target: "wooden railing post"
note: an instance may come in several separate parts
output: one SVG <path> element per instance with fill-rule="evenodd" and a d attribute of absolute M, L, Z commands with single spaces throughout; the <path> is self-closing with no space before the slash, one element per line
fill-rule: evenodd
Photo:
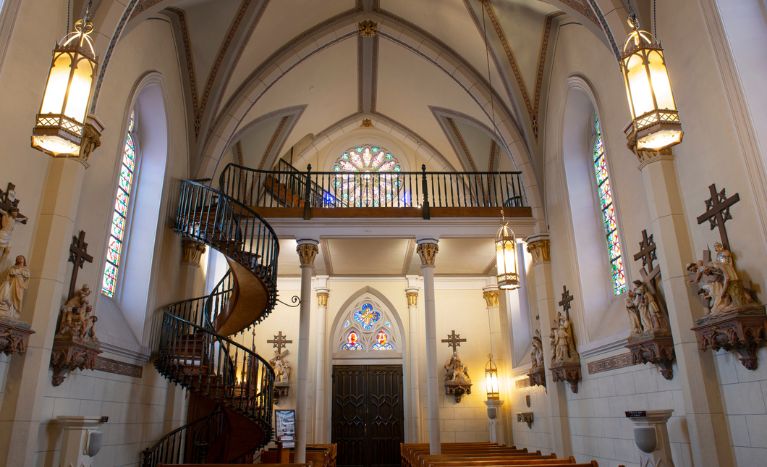
<path fill-rule="evenodd" d="M 423 219 L 427 220 L 430 219 L 430 210 L 428 196 L 429 196 L 427 179 L 426 174 L 426 168 L 425 164 L 422 164 L 422 188 L 423 194 L 422 215 Z"/>
<path fill-rule="evenodd" d="M 311 207 L 310 203 L 311 183 L 310 175 L 312 167 L 310 163 L 307 167 L 304 195 L 304 208 L 303 219 L 307 220 L 311 219 Z"/>

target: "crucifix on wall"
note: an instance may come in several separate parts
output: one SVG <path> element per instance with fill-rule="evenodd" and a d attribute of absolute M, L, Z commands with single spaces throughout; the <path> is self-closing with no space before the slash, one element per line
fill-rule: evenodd
<path fill-rule="evenodd" d="M 705 201 L 706 205 L 706 211 L 696 218 L 699 225 L 709 220 L 711 230 L 718 228 L 719 233 L 722 244 L 726 250 L 731 250 L 725 225 L 726 221 L 733 219 L 729 209 L 740 200 L 738 192 L 728 198 L 724 188 L 720 191 L 718 191 L 715 184 L 709 185 L 709 190 L 711 197 Z"/>
<path fill-rule="evenodd" d="M 285 348 L 289 344 L 294 342 L 287 339 L 287 336 L 282 334 L 282 331 L 278 331 L 278 334 L 272 339 L 267 340 L 267 343 L 273 344 L 273 348 L 275 349 L 277 354 L 281 354 L 283 348 Z"/>
<path fill-rule="evenodd" d="M 73 268 L 69 288 L 68 298 L 70 298 L 74 295 L 78 274 L 78 270 L 83 268 L 85 262 L 92 263 L 94 258 L 87 252 L 88 245 L 85 241 L 85 232 L 81 230 L 78 236 L 73 236 L 72 242 L 70 246 L 70 253 L 68 261 L 73 263 Z"/>
<path fill-rule="evenodd" d="M 20 200 L 15 197 L 15 185 L 12 183 L 8 183 L 6 190 L 0 189 L 0 210 L 8 213 L 14 210 L 16 211 L 15 221 L 26 225 L 28 218 L 19 212 L 19 208 L 18 207 Z"/>
<path fill-rule="evenodd" d="M 460 335 L 455 333 L 455 330 L 451 330 L 451 334 L 449 334 L 447 339 L 442 339 L 441 342 L 443 343 L 447 343 L 449 348 L 450 346 L 453 350 L 453 352 L 456 352 L 458 347 L 460 346 L 461 342 L 467 342 L 467 338 L 461 338 Z"/>
<path fill-rule="evenodd" d="M 648 235 L 646 230 L 642 230 L 642 240 L 640 243 L 640 250 L 632 257 L 636 261 L 642 259 L 642 267 L 640 273 L 643 282 L 654 295 L 657 289 L 657 279 L 660 274 L 660 267 L 654 264 L 657 259 L 657 248 L 652 234 Z"/>
<path fill-rule="evenodd" d="M 569 313 L 571 306 L 571 302 L 575 299 L 564 284 L 563 286 L 563 291 L 561 300 L 558 303 L 562 308 L 566 315 L 568 319 L 570 318 Z"/>

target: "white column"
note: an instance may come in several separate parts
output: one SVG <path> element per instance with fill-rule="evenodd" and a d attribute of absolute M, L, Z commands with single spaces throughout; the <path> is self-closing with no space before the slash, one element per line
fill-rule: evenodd
<path fill-rule="evenodd" d="M 419 288 L 408 288 L 405 290 L 408 305 L 409 319 L 409 343 L 408 352 L 409 358 L 410 414 L 408 442 L 418 442 L 421 429 L 419 412 L 420 390 L 418 383 L 418 354 L 415 342 L 419 341 L 419 323 L 417 303 Z"/>
<path fill-rule="evenodd" d="M 535 296 L 538 301 L 535 305 L 540 321 L 540 327 L 542 335 L 547 336 L 551 329 L 556 314 L 551 273 L 550 248 L 549 237 L 547 233 L 528 236 L 528 251 L 533 255 L 532 280 L 536 291 Z M 550 371 L 546 371 L 546 389 L 548 410 L 550 422 L 552 448 L 558 456 L 563 457 L 572 455 L 572 449 L 567 411 L 567 400 L 565 390 L 565 385 L 554 382 Z M 552 350 L 550 345 L 543 345 L 544 360 L 548 365 L 552 358 Z"/>
<path fill-rule="evenodd" d="M 438 239 L 420 239 L 418 243 L 417 251 L 421 260 L 421 270 L 424 282 L 425 326 L 427 372 L 428 422 L 429 434 L 430 454 L 435 455 L 441 453 L 439 405 L 440 394 L 437 373 L 438 364 L 436 358 L 436 320 L 434 282 L 434 264 L 436 255 L 438 251 Z"/>
<path fill-rule="evenodd" d="M 299 239 L 296 244 L 301 266 L 301 298 L 299 324 L 298 372 L 296 398 L 296 440 L 295 463 L 304 463 L 306 459 L 307 432 L 309 415 L 307 410 L 315 404 L 308 404 L 308 387 L 310 319 L 313 266 L 314 260 L 318 252 L 318 241 L 309 239 Z"/>
<path fill-rule="evenodd" d="M 325 288 L 317 288 L 315 291 L 317 296 L 316 337 L 316 382 L 315 405 L 315 440 L 319 443 L 324 443 L 329 442 L 328 430 L 325 427 L 325 409 L 327 405 L 325 387 L 325 375 L 327 370 L 326 365 L 325 351 L 327 346 L 326 326 L 327 312 L 327 307 L 329 296 L 329 289 Z"/>
<path fill-rule="evenodd" d="M 694 309 L 701 311 L 700 305 L 692 305 L 686 267 L 694 258 L 671 153 L 666 154 L 640 152 L 640 168 L 647 203 L 651 219 L 651 230 L 656 239 L 658 262 L 661 270 L 662 286 L 667 305 L 676 358 L 677 368 L 674 377 L 679 379 L 683 397 L 694 465 L 699 466 L 724 466 L 733 464 L 733 455 L 727 431 L 723 429 L 727 421 L 723 413 L 719 384 L 710 384 L 718 380 L 712 352 L 702 353 L 698 350 L 695 334 L 691 330 L 697 317 Z"/>

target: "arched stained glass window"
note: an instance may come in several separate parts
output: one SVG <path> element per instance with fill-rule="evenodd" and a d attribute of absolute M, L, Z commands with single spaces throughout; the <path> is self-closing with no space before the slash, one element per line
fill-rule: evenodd
<path fill-rule="evenodd" d="M 597 191 L 601 212 L 601 218 L 606 240 L 609 258 L 613 293 L 618 296 L 626 291 L 626 274 L 614 200 L 614 196 L 607 164 L 601 125 L 597 115 L 593 121 L 594 134 L 593 161 Z"/>
<path fill-rule="evenodd" d="M 117 190 L 114 203 L 106 254 L 105 266 L 102 280 L 101 293 L 109 297 L 113 297 L 116 291 L 118 275 L 124 246 L 125 234 L 128 222 L 129 206 L 136 173 L 137 154 L 136 133 L 137 125 L 135 111 L 131 111 L 129 118 L 127 131 L 123 147 Z"/>
<path fill-rule="evenodd" d="M 399 160 L 388 150 L 379 146 L 365 144 L 350 148 L 343 153 L 332 166 L 332 170 L 337 173 L 333 182 L 333 191 L 332 195 L 344 205 L 356 207 L 376 207 L 397 205 L 402 192 L 402 180 L 398 173 L 402 170 Z"/>
<path fill-rule="evenodd" d="M 372 300 L 366 299 L 354 306 L 343 323 L 343 331 L 340 336 L 339 349 L 343 351 L 374 351 L 397 350 L 397 338 L 391 321 L 381 307 Z"/>

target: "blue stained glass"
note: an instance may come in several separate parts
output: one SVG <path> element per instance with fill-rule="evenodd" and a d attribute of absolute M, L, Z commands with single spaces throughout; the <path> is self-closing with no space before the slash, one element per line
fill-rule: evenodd
<path fill-rule="evenodd" d="M 332 171 L 349 174 L 340 180 L 336 179 L 334 184 L 335 196 L 353 207 L 367 207 L 394 206 L 399 197 L 401 186 L 400 176 L 396 173 L 401 172 L 401 166 L 397 158 L 383 147 L 365 144 L 356 146 L 345 151 L 332 166 Z"/>
<path fill-rule="evenodd" d="M 364 350 L 364 346 L 359 341 L 359 335 L 356 330 L 352 329 L 347 334 L 344 342 L 341 347 L 342 350 Z"/>
<path fill-rule="evenodd" d="M 362 326 L 363 330 L 368 331 L 372 330 L 375 323 L 379 321 L 381 317 L 381 312 L 375 309 L 371 303 L 366 302 L 353 315 L 354 320 Z"/>
<path fill-rule="evenodd" d="M 595 138 L 593 149 L 594 170 L 603 226 L 605 232 L 608 254 L 610 262 L 613 293 L 618 296 L 626 291 L 626 276 L 615 207 L 609 172 L 607 165 L 601 126 L 598 117 L 595 116 L 593 126 Z"/>

